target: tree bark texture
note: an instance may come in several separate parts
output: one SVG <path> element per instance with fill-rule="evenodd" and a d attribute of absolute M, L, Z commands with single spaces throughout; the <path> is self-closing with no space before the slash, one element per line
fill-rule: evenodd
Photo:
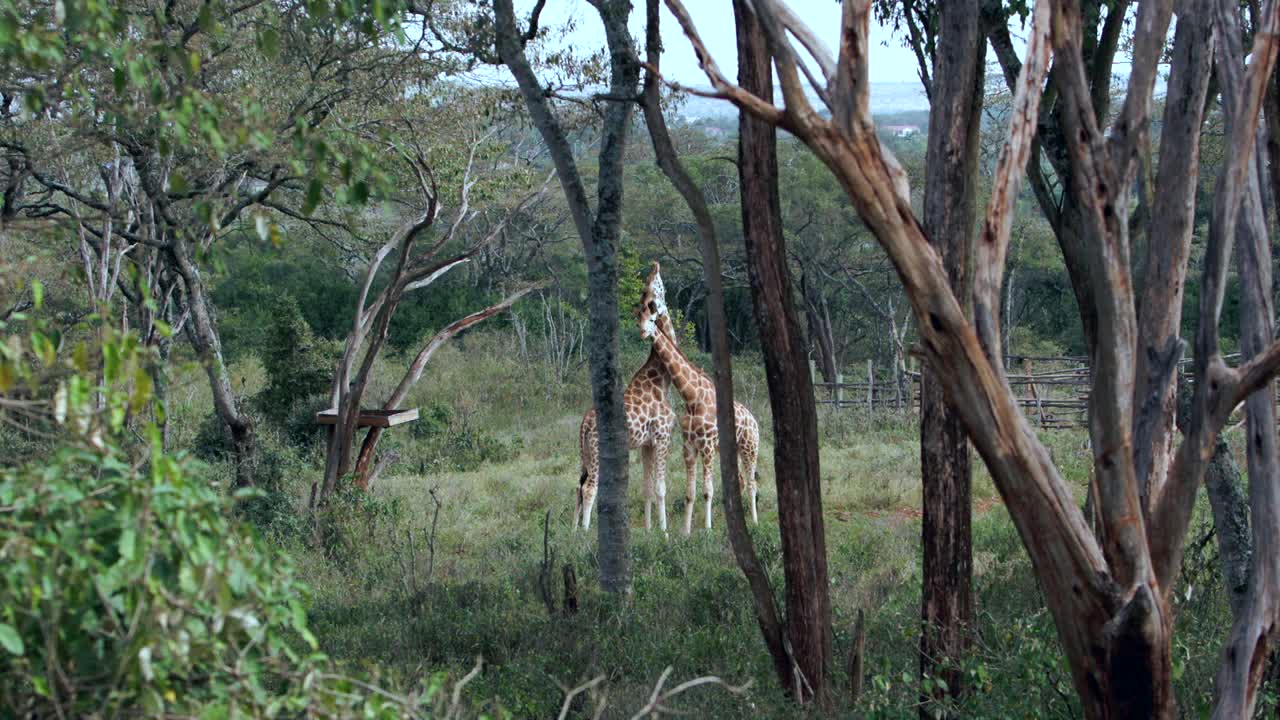
<path fill-rule="evenodd" d="M 626 25 L 631 4 L 626 0 L 592 0 L 604 25 L 610 56 L 610 96 L 604 116 L 598 156 L 597 202 L 593 212 L 567 136 L 552 110 L 548 96 L 525 56 L 522 34 L 516 26 L 512 0 L 494 0 L 498 54 L 515 77 L 533 123 L 548 148 L 584 250 L 588 274 L 589 327 L 587 340 L 593 404 L 596 411 L 599 445 L 598 537 L 601 584 L 607 591 L 624 592 L 630 589 L 630 566 L 628 544 L 629 521 L 627 516 L 628 452 L 622 377 L 618 367 L 618 281 L 617 253 L 623 196 L 623 162 L 626 139 L 639 80 L 639 63 Z"/>
<path fill-rule="evenodd" d="M 1251 511 L 1252 547 L 1251 565 L 1245 595 L 1239 603 L 1216 682 L 1217 696 L 1213 717 L 1222 720 L 1252 715 L 1280 616 L 1280 479 L 1280 445 L 1277 441 L 1274 382 L 1266 382 L 1246 400 L 1246 457 Z M 1242 292 L 1240 350 L 1244 362 L 1264 353 L 1275 337 L 1272 272 L 1272 249 L 1264 213 L 1262 174 L 1267 165 L 1265 142 L 1257 145 L 1248 162 L 1236 230 L 1237 270 Z M 1238 5 L 1227 0 L 1219 0 L 1215 13 L 1220 35 L 1217 70 L 1223 93 L 1227 133 L 1246 131 L 1245 104 L 1231 104 L 1231 100 L 1245 97 L 1244 54 L 1235 21 Z M 1267 46 L 1259 39 L 1254 48 L 1266 53 Z M 1270 86 L 1270 77 L 1260 80 Z"/>
<path fill-rule="evenodd" d="M 1176 417 L 1176 384 L 1152 373 L 1153 360 L 1177 341 L 1182 317 L 1183 293 L 1194 225 L 1194 193 L 1198 181 L 1201 129 L 1213 59 L 1213 27 L 1206 0 L 1192 0 L 1177 24 L 1172 50 L 1170 77 L 1173 81 L 1167 86 L 1156 183 L 1160 190 L 1154 197 L 1147 247 L 1144 286 L 1138 305 L 1139 327 L 1134 405 L 1139 408 L 1155 393 L 1155 415 L 1150 418 L 1149 444 L 1136 444 L 1137 480 L 1144 513 L 1150 511 L 1150 496 L 1158 494 L 1168 471 L 1175 438 L 1173 433 Z"/>
<path fill-rule="evenodd" d="M 933 366 L 923 368 L 920 424 L 923 514 L 922 529 L 923 564 L 920 657 L 920 675 L 946 681 L 934 684 L 932 693 L 922 693 L 921 718 L 934 718 L 937 710 L 926 701 L 960 696 L 964 674 L 959 664 L 967 646 L 972 616 L 971 468 L 968 437 L 959 416 L 948 406 L 942 385 L 948 379 L 938 376 Z M 924 223 L 927 235 L 943 262 L 952 291 L 960 298 L 970 297 L 967 270 L 972 250 L 985 54 L 985 39 L 980 30 L 979 0 L 959 0 L 939 4 L 935 65 L 933 71 L 925 182 Z"/>
<path fill-rule="evenodd" d="M 785 597 L 787 633 L 795 663 L 802 676 L 792 687 L 797 699 L 826 702 L 832 653 L 830 600 L 822 505 L 815 398 L 802 331 L 794 305 L 781 218 L 775 127 L 743 112 L 739 124 L 739 167 L 745 247 L 755 315 L 761 339 L 775 434 L 774 461 L 786 582 Z M 734 1 L 741 86 L 764 99 L 772 99 L 771 49 L 766 34 L 745 0 Z"/>

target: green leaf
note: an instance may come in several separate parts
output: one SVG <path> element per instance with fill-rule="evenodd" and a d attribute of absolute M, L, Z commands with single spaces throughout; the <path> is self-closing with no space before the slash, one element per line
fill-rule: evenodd
<path fill-rule="evenodd" d="M 113 72 L 113 86 L 117 94 L 123 94 L 127 86 L 128 79 L 125 72 L 122 68 L 116 67 Z"/>
<path fill-rule="evenodd" d="M 24 653 L 25 649 L 24 644 L 20 636 L 14 627 L 4 623 L 0 623 L 0 645 L 11 654 L 21 657 Z"/>
<path fill-rule="evenodd" d="M 321 201 L 323 192 L 323 184 L 319 178 L 312 178 L 308 185 L 302 210 L 304 214 L 310 215 L 314 211 Z"/>
<path fill-rule="evenodd" d="M 214 26 L 214 19 L 212 14 L 211 3 L 205 1 L 201 7 L 197 17 L 197 23 L 202 32 L 210 32 Z"/>
<path fill-rule="evenodd" d="M 270 59 L 274 59 L 278 56 L 280 47 L 279 35 L 274 28 L 268 27 L 258 33 L 257 38 L 257 45 L 264 55 Z"/>
<path fill-rule="evenodd" d="M 36 308 L 40 308 L 42 305 L 44 297 L 44 285 L 37 279 L 33 279 L 31 283 L 31 288 L 33 299 L 33 303 Z"/>
<path fill-rule="evenodd" d="M 228 717 L 228 711 L 226 707 L 221 705 L 212 705 L 204 709 L 199 716 L 201 720 L 223 720 Z"/>
<path fill-rule="evenodd" d="M 119 545 L 121 557 L 128 561 L 132 562 L 136 556 L 136 544 L 137 536 L 135 531 L 131 528 L 125 528 L 121 534 Z"/>
<path fill-rule="evenodd" d="M 351 189 L 351 197 L 354 202 L 358 204 L 364 204 L 368 199 L 370 195 L 370 190 L 368 184 L 362 180 L 354 183 Z"/>

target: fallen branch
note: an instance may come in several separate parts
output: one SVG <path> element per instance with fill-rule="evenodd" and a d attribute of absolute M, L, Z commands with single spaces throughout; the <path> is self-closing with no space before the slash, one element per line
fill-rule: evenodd
<path fill-rule="evenodd" d="M 681 714 L 663 705 L 668 701 L 680 694 L 695 687 L 709 684 L 720 685 L 733 695 L 743 695 L 752 684 L 750 680 L 739 686 L 733 686 L 716 676 L 703 676 L 686 681 L 663 693 L 662 688 L 674 668 L 668 666 L 661 674 L 651 693 L 649 702 L 632 716 L 630 720 L 640 720 L 647 715 L 656 717 L 662 714 Z"/>

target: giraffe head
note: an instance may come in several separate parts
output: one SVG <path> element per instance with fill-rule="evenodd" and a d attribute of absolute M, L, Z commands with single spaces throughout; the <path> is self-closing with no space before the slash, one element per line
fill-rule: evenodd
<path fill-rule="evenodd" d="M 655 261 L 653 267 L 646 281 L 639 304 L 636 308 L 636 315 L 643 339 L 650 340 L 654 339 L 659 332 L 658 323 L 659 318 L 667 315 L 668 311 L 665 301 L 665 288 L 659 273 L 659 263 Z"/>

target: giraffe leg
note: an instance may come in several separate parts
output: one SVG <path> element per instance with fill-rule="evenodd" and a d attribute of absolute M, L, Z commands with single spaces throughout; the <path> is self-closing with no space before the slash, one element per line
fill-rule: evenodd
<path fill-rule="evenodd" d="M 705 529 L 710 530 L 711 528 L 712 511 L 713 507 L 715 453 L 707 449 L 702 453 L 701 460 L 703 470 L 704 480 L 705 524 Z"/>
<path fill-rule="evenodd" d="M 665 500 L 666 494 L 666 478 L 668 457 L 670 446 L 670 437 L 655 442 L 654 455 L 654 480 L 659 526 L 664 536 L 667 532 L 667 520 Z"/>
<path fill-rule="evenodd" d="M 683 456 L 686 472 L 686 499 L 683 531 L 686 536 L 691 534 L 693 515 L 695 505 L 696 477 L 695 473 L 696 467 L 696 458 L 691 437 L 685 436 L 683 444 Z"/>
<path fill-rule="evenodd" d="M 586 474 L 585 471 L 579 479 L 577 479 L 577 487 L 573 489 L 573 529 L 577 529 L 582 520 L 582 484 L 586 483 Z"/>
<path fill-rule="evenodd" d="M 582 499 L 582 528 L 589 531 L 591 523 L 591 517 L 595 502 L 598 488 L 598 475 L 599 471 L 597 466 L 590 471 L 581 489 Z"/>
<path fill-rule="evenodd" d="M 645 506 L 644 518 L 646 530 L 652 530 L 652 513 L 654 501 L 654 447 L 650 443 L 640 446 L 640 452 L 643 471 Z"/>
<path fill-rule="evenodd" d="M 756 448 L 746 448 L 741 457 L 740 480 L 740 485 L 749 490 L 751 517 L 753 524 L 758 524 L 757 502 L 758 490 L 758 482 L 756 476 L 757 453 Z"/>

